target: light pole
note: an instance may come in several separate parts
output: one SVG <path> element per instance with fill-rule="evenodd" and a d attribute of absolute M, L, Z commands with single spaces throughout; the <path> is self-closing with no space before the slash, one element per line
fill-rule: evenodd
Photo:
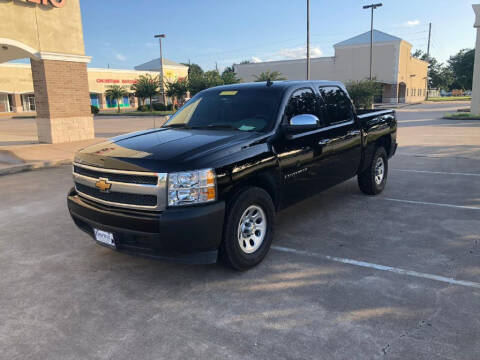
<path fill-rule="evenodd" d="M 161 88 L 163 103 L 165 106 L 166 104 L 166 97 L 164 87 L 164 82 L 163 63 L 162 44 L 162 38 L 164 38 L 167 36 L 164 34 L 157 34 L 159 35 L 155 35 L 154 37 L 159 39 L 160 51 L 160 72 Z M 152 106 L 152 104 L 149 105 Z"/>
<path fill-rule="evenodd" d="M 310 0 L 307 0 L 307 44 L 306 48 L 307 54 L 307 80 L 310 80 Z"/>
<path fill-rule="evenodd" d="M 377 3 L 375 4 L 374 4 L 363 6 L 363 9 L 371 9 L 371 25 L 370 44 L 370 80 L 372 80 L 373 79 L 372 74 L 372 69 L 373 49 L 373 16 L 374 10 L 378 7 L 380 7 L 384 5 L 381 3 Z"/>

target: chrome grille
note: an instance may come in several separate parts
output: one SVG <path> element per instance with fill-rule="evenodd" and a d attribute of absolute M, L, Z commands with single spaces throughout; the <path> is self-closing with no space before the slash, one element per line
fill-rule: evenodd
<path fill-rule="evenodd" d="M 165 209 L 166 205 L 166 187 L 167 173 L 138 172 L 100 168 L 74 163 L 73 168 L 73 174 L 76 190 L 79 195 L 93 201 L 112 206 L 128 208 L 161 211 Z M 96 183 L 102 180 L 110 185 L 110 189 L 103 191 L 96 187 Z"/>
<path fill-rule="evenodd" d="M 141 175 L 132 175 L 120 173 L 110 173 L 100 170 L 94 170 L 74 165 L 74 172 L 81 175 L 94 178 L 107 178 L 112 181 L 131 183 L 138 184 L 156 185 L 158 181 L 158 177 L 155 175 L 151 176 Z"/>

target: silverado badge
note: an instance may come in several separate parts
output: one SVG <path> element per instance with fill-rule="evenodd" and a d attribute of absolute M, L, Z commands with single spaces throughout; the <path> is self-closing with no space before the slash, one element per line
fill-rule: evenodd
<path fill-rule="evenodd" d="M 108 179 L 104 178 L 99 178 L 99 179 L 95 184 L 95 185 L 100 191 L 105 192 L 109 192 L 110 188 L 111 188 L 112 184 L 108 182 Z"/>

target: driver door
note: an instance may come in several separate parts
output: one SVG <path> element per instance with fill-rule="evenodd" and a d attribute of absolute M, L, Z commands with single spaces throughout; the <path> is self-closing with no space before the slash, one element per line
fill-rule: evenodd
<path fill-rule="evenodd" d="M 276 147 L 283 183 L 283 205 L 287 206 L 303 199 L 311 195 L 316 192 L 315 177 L 317 170 L 316 158 L 318 149 L 318 134 L 315 130 L 313 130 L 297 133 L 291 133 L 283 132 L 281 139 Z M 294 91 L 291 95 L 284 111 L 283 120 L 283 125 L 289 125 L 292 117 L 303 114 L 311 114 L 318 117 L 319 113 L 317 104 L 318 98 L 313 89 L 305 87 Z M 319 129 L 322 121 L 319 118 Z"/>

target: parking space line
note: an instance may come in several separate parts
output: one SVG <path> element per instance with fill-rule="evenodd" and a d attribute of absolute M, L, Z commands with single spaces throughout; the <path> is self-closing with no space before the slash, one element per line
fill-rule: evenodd
<path fill-rule="evenodd" d="M 432 280 L 450 284 L 480 289 L 480 283 L 461 280 L 457 280 L 453 278 L 407 270 L 399 268 L 382 265 L 361 261 L 351 259 L 332 256 L 291 248 L 279 246 L 272 246 L 272 249 L 282 252 L 289 253 L 328 260 L 357 266 L 395 273 L 397 274 Z"/>
<path fill-rule="evenodd" d="M 390 170 L 405 172 L 420 173 L 431 174 L 450 175 L 472 176 L 480 177 L 480 174 L 470 173 L 452 172 L 432 171 L 423 170 L 403 169 L 392 169 Z"/>
<path fill-rule="evenodd" d="M 476 210 L 480 210 L 480 207 L 468 206 L 457 205 L 440 203 L 427 202 L 419 201 L 407 200 L 390 198 L 380 197 L 376 199 L 378 199 L 390 201 L 406 203 L 410 204 L 425 205 L 429 205 L 436 206 L 453 208 L 462 209 Z"/>

